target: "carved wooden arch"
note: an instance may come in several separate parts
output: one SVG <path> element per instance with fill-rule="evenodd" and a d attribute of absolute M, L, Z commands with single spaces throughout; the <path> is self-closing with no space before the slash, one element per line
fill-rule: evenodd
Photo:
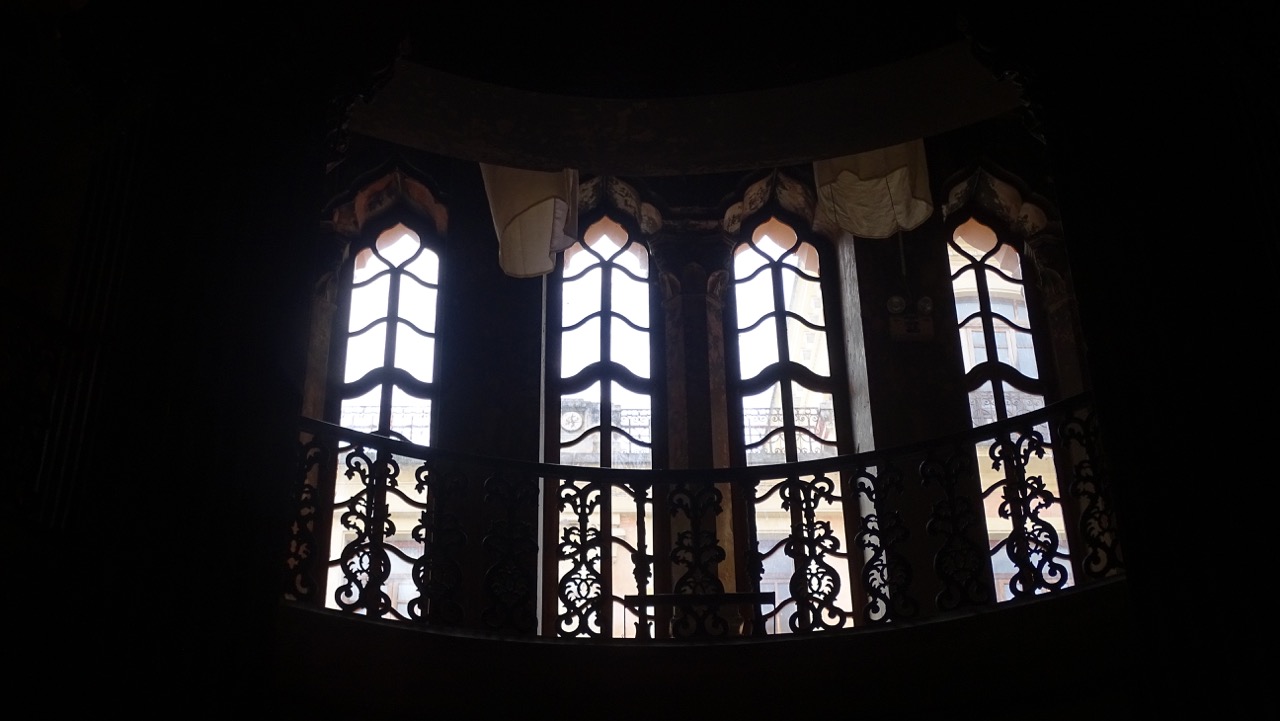
<path fill-rule="evenodd" d="M 743 223 L 771 204 L 796 218 L 808 229 L 821 233 L 830 239 L 834 237 L 823 221 L 823 216 L 817 210 L 818 205 L 816 194 L 810 185 L 779 169 L 775 169 L 763 177 L 743 187 L 739 197 L 728 206 L 721 221 L 722 228 L 727 233 L 735 236 L 741 232 Z"/>
<path fill-rule="evenodd" d="M 371 178 L 357 184 L 346 200 L 331 206 L 329 225 L 336 234 L 349 238 L 359 238 L 373 221 L 390 212 L 397 210 L 407 210 L 429 221 L 431 231 L 440 236 L 448 235 L 448 208 L 439 199 L 424 176 L 398 163 L 386 171 L 374 173 Z"/>
<path fill-rule="evenodd" d="M 644 193 L 632 184 L 613 176 L 603 175 L 594 177 L 578 185 L 578 216 L 580 220 L 603 214 L 620 214 L 643 235 L 650 236 L 654 235 L 662 229 L 664 220 L 661 211 L 644 197 Z"/>
<path fill-rule="evenodd" d="M 1068 271 L 1061 223 L 1054 205 L 1046 198 L 1030 190 L 1021 179 L 992 163 L 985 162 L 954 176 L 945 185 L 946 202 L 941 209 L 948 234 L 968 218 L 973 217 L 987 224 L 994 224 L 998 235 L 1016 244 L 1023 257 L 1034 265 L 1036 282 L 1051 303 L 1060 300 L 1069 292 L 1064 279 Z"/>
<path fill-rule="evenodd" d="M 953 216 L 967 209 L 980 209 L 984 215 L 998 219 L 1006 231 L 1023 241 L 1047 232 L 1056 232 L 1056 211 L 1048 200 L 1030 191 L 1021 179 L 990 163 L 983 163 L 952 178 L 945 186 L 946 201 L 943 206 L 943 216 L 950 226 L 956 224 Z"/>

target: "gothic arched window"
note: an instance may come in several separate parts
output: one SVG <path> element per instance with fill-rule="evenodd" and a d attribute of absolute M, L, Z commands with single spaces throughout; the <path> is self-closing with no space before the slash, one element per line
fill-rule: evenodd
<path fill-rule="evenodd" d="M 436 331 L 441 261 L 428 233 L 420 233 L 402 222 L 378 231 L 367 232 L 350 246 L 341 272 L 337 311 L 334 317 L 334 348 L 331 411 L 343 428 L 425 445 L 430 445 L 437 365 Z M 413 478 L 392 477 L 371 484 L 370 468 L 415 465 L 383 457 L 383 451 L 367 449 L 354 468 L 337 468 L 333 487 L 326 606 L 405 619 L 419 616 L 421 592 L 413 573 L 424 552 L 418 524 L 429 490 Z M 380 522 L 384 532 L 375 531 Z"/>
<path fill-rule="evenodd" d="M 772 216 L 735 245 L 732 264 L 733 289 L 729 373 L 731 380 L 731 412 L 739 414 L 741 433 L 736 451 L 739 465 L 783 464 L 833 456 L 850 451 L 847 391 L 842 361 L 837 304 L 830 279 L 824 280 L 819 239 L 801 237 L 794 227 Z M 762 607 L 763 621 L 774 633 L 853 625 L 853 565 L 839 480 L 805 475 L 761 481 L 751 502 L 750 523 L 760 590 L 774 592 L 775 604 Z M 829 570 L 830 597 L 798 604 L 791 594 L 796 579 L 817 579 L 819 566 Z"/>
<path fill-rule="evenodd" d="M 742 412 L 742 448 L 744 465 L 786 463 L 836 455 L 840 452 L 835 410 L 843 399 L 839 380 L 833 376 L 828 321 L 818 250 L 812 241 L 801 239 L 793 228 L 774 217 L 756 227 L 751 236 L 736 245 L 733 258 L 733 279 L 737 365 L 729 371 L 736 380 L 736 411 Z"/>
<path fill-rule="evenodd" d="M 549 461 L 575 466 L 627 469 L 654 468 L 657 445 L 652 317 L 653 291 L 649 249 L 618 223 L 605 216 L 587 227 L 581 240 L 565 250 L 548 287 L 548 346 L 547 439 L 546 455 Z M 652 499 L 640 494 L 638 498 L 622 486 L 562 478 L 552 496 L 544 522 L 556 532 L 548 541 L 561 549 L 553 570 L 559 589 L 553 606 L 545 607 L 547 633 L 566 636 L 633 636 L 636 632 L 636 613 L 622 599 L 639 590 L 629 553 L 638 547 L 653 548 Z M 637 506 L 647 507 L 647 525 L 638 521 Z"/>
<path fill-rule="evenodd" d="M 1013 418 L 1045 407 L 1046 386 L 1037 357 L 1037 339 L 1019 251 L 990 226 L 970 217 L 957 225 L 948 240 L 951 275 L 972 425 L 976 427 Z M 1005 434 L 979 444 L 977 449 L 993 575 L 998 599 L 1005 600 L 1072 584 L 1059 485 L 1053 459 L 1052 441 L 1047 423 L 1018 435 Z"/>
<path fill-rule="evenodd" d="M 651 304 L 649 251 L 643 243 L 631 239 L 624 227 L 606 217 L 589 226 L 580 241 L 564 251 L 558 274 L 558 373 L 551 379 L 559 405 L 559 430 L 552 460 L 573 465 L 613 468 L 651 468 L 653 464 L 653 405 L 654 389 L 651 356 Z"/>

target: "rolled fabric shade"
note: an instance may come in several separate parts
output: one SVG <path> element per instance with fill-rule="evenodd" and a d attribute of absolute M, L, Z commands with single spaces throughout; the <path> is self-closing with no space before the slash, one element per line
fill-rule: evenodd
<path fill-rule="evenodd" d="M 923 141 L 918 139 L 906 143 L 847 156 L 814 161 L 814 170 L 817 186 L 820 212 L 826 213 L 844 230 L 856 236 L 870 238 L 888 238 L 899 232 L 913 230 L 929 218 L 934 208 L 929 188 L 928 173 Z"/>
<path fill-rule="evenodd" d="M 577 232 L 577 196 L 578 174 L 575 168 L 549 172 L 520 169 L 481 163 L 481 170 L 499 243 L 499 263 L 505 274 L 515 277 L 533 277 L 548 274 L 555 266 L 554 255 L 575 243 Z"/>

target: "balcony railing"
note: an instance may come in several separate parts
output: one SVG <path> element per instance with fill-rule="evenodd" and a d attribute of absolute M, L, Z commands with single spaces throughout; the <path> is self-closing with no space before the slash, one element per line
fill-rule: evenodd
<path fill-rule="evenodd" d="M 777 465 L 701 470 L 600 469 L 454 454 L 303 418 L 298 503 L 287 561 L 286 600 L 354 614 L 505 634 L 598 638 L 698 638 L 818 632 L 911 620 L 1053 592 L 1123 573 L 1124 568 L 1093 413 L 1083 395 L 1000 423 L 909 446 Z"/>

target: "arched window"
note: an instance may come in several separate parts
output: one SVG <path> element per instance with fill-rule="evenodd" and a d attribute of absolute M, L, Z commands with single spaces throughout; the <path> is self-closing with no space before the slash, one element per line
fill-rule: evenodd
<path fill-rule="evenodd" d="M 800 239 L 793 228 L 774 217 L 756 227 L 751 237 L 738 243 L 734 250 L 733 275 L 737 367 L 729 370 L 736 379 L 737 409 L 742 413 L 742 452 L 745 465 L 783 463 L 837 455 L 840 451 L 835 414 L 840 384 L 833 378 L 827 316 L 818 250 L 811 241 Z"/>
<path fill-rule="evenodd" d="M 817 239 L 802 238 L 792 226 L 772 216 L 734 247 L 730 366 L 733 412 L 740 413 L 738 462 L 743 465 L 782 464 L 833 456 L 850 451 L 848 400 L 841 358 L 832 354 L 842 352 L 836 297 L 824 275 Z M 750 516 L 759 576 L 759 591 L 774 593 L 775 605 L 762 607 L 763 620 L 772 633 L 854 625 L 851 541 L 846 532 L 845 511 L 838 480 L 809 475 L 763 481 L 757 487 Z M 815 594 L 809 603 L 797 604 L 792 595 L 793 583 L 802 578 L 810 582 L 821 578 L 830 595 Z"/>
<path fill-rule="evenodd" d="M 564 252 L 549 286 L 548 339 L 548 419 L 546 455 L 549 461 L 575 466 L 639 469 L 655 467 L 656 430 L 651 271 L 649 249 L 612 218 L 604 217 L 587 227 L 582 239 Z M 652 511 L 647 525 L 637 522 L 637 503 L 652 506 L 652 498 L 634 498 L 621 487 L 564 479 L 551 496 L 546 523 L 556 531 L 554 537 L 545 536 L 550 546 L 561 549 L 554 570 L 558 591 L 554 608 L 548 607 L 544 632 L 552 635 L 622 637 L 636 635 L 636 614 L 622 602 L 625 596 L 639 592 L 630 554 L 636 547 L 653 547 Z"/>
<path fill-rule="evenodd" d="M 1019 251 L 989 226 L 971 217 L 956 226 L 949 240 L 950 268 L 972 425 L 976 427 L 1012 418 L 1045 407 L 1046 386 L 1037 357 L 1037 341 Z M 1059 487 L 1050 444 L 1042 453 L 1027 453 L 1021 461 L 998 459 L 1006 448 L 1025 447 L 1025 438 L 998 438 L 979 444 L 978 454 L 992 567 L 998 599 L 1003 600 L 1071 585 L 1070 567 Z M 1052 441 L 1047 423 L 1033 430 L 1045 443 Z"/>
<path fill-rule="evenodd" d="M 651 468 L 653 464 L 653 378 L 651 366 L 650 287 L 649 251 L 644 244 L 630 239 L 624 227 L 606 217 L 591 225 L 580 240 L 564 252 L 557 279 L 560 298 L 558 318 L 558 371 L 552 380 L 559 405 L 559 423 L 553 461 L 574 465 L 619 468 Z"/>
<path fill-rule="evenodd" d="M 373 243 L 353 250 L 345 299 L 346 319 L 343 346 L 340 426 L 366 432 L 380 432 L 425 446 L 430 444 L 432 387 L 435 370 L 435 333 L 439 275 L 439 255 L 423 243 L 417 233 L 400 223 L 380 233 Z"/>
<path fill-rule="evenodd" d="M 329 412 L 345 428 L 425 445 L 431 442 L 433 400 L 436 377 L 436 323 L 440 275 L 440 256 L 417 231 L 400 222 L 352 244 L 342 271 L 334 326 L 333 389 Z M 397 468 L 398 461 L 369 448 L 365 453 L 342 457 L 347 466 L 337 468 L 332 501 L 326 606 L 402 619 L 418 617 L 420 593 L 413 569 L 422 557 L 423 545 L 417 524 L 427 500 L 427 487 L 411 478 L 388 477 L 383 483 L 369 482 L 373 466 Z M 382 523 L 384 533 L 373 530 Z"/>
<path fill-rule="evenodd" d="M 1044 406 L 1044 386 L 1040 376 L 1019 253 L 1014 247 L 1000 240 L 991 228 L 972 218 L 956 227 L 949 242 L 949 253 L 957 315 L 973 424 L 977 426 L 1022 414 Z"/>

